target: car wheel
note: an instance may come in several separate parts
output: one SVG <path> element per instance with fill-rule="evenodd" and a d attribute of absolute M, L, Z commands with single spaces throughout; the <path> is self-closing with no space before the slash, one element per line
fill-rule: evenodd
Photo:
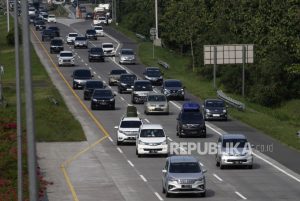
<path fill-rule="evenodd" d="M 169 198 L 170 196 L 170 192 L 169 194 L 167 190 L 166 193 L 166 197 Z"/>
<path fill-rule="evenodd" d="M 94 105 L 95 104 L 91 104 L 91 110 L 95 110 L 96 109 Z"/>
<path fill-rule="evenodd" d="M 166 191 L 163 185 L 162 186 L 162 193 L 165 194 L 166 192 Z"/>
<path fill-rule="evenodd" d="M 144 109 L 144 114 L 148 115 L 149 113 L 145 110 Z"/>
<path fill-rule="evenodd" d="M 114 110 L 115 110 L 115 105 L 111 105 L 111 109 Z"/>
<path fill-rule="evenodd" d="M 182 98 L 181 96 L 181 100 L 184 101 L 185 99 L 184 95 Z"/>
<path fill-rule="evenodd" d="M 89 63 L 90 62 L 93 60 L 89 59 Z"/>
<path fill-rule="evenodd" d="M 220 162 L 216 159 L 216 166 L 219 167 L 220 166 Z"/>
<path fill-rule="evenodd" d="M 199 194 L 200 197 L 206 197 L 206 191 L 204 192 Z"/>
<path fill-rule="evenodd" d="M 109 81 L 109 86 L 112 86 L 112 82 Z"/>
<path fill-rule="evenodd" d="M 122 144 L 121 141 L 117 140 L 117 144 L 118 146 Z"/>
<path fill-rule="evenodd" d="M 138 157 L 139 159 L 141 156 L 141 154 L 139 154 L 137 148 L 136 150 L 136 154 Z"/>
<path fill-rule="evenodd" d="M 121 89 L 118 89 L 118 93 L 122 94 L 123 93 Z"/>
<path fill-rule="evenodd" d="M 248 165 L 247 168 L 249 169 L 253 169 L 253 165 Z"/>
<path fill-rule="evenodd" d="M 220 166 L 220 169 L 224 169 L 224 164 L 223 166 L 220 162 L 219 168 Z"/>

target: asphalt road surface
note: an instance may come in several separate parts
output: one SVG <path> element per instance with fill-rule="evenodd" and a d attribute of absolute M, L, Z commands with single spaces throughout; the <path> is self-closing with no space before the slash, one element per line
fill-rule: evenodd
<path fill-rule="evenodd" d="M 273 145 L 273 152 L 255 152 L 254 163 L 253 169 L 231 168 L 220 170 L 216 165 L 214 155 L 200 155 L 195 152 L 191 153 L 200 160 L 204 168 L 208 170 L 206 174 L 207 188 L 207 196 L 204 200 L 222 201 L 241 200 L 289 200 L 294 201 L 299 199 L 300 195 L 300 180 L 299 175 L 295 174 L 300 172 L 300 161 L 299 152 L 289 149 L 276 141 L 254 129 L 238 121 L 231 119 L 226 122 L 207 122 L 207 138 L 178 138 L 176 135 L 176 118 L 181 106 L 182 101 L 170 101 L 170 115 L 144 115 L 143 110 L 143 105 L 136 105 L 140 116 L 145 123 L 157 123 L 163 126 L 169 138 L 169 142 L 195 142 L 203 144 L 206 142 L 216 142 L 219 136 L 225 133 L 244 133 L 252 144 L 264 146 Z M 102 151 L 96 153 L 101 154 L 105 153 L 105 156 L 99 156 L 106 159 L 108 164 L 113 161 L 115 166 L 105 168 L 111 170 L 106 174 L 111 174 L 117 186 L 116 191 L 120 191 L 123 196 L 124 200 L 179 200 L 175 197 L 167 198 L 162 193 L 162 170 L 166 159 L 162 157 L 148 157 L 138 158 L 135 153 L 135 145 L 130 145 L 116 146 L 116 131 L 115 127 L 119 124 L 121 117 L 125 114 L 126 108 L 131 102 L 131 94 L 117 94 L 116 99 L 116 110 L 108 110 L 90 111 L 90 101 L 83 101 L 83 90 L 75 90 L 74 100 L 77 96 L 81 98 L 81 102 L 87 110 L 86 121 L 96 122 L 100 122 L 110 136 L 107 140 L 101 142 Z M 124 66 L 118 64 L 118 58 L 106 58 L 105 63 L 99 62 L 88 63 L 88 49 L 74 49 L 72 45 L 65 44 L 65 50 L 71 50 L 76 56 L 76 66 L 72 67 L 57 67 L 68 84 L 72 86 L 71 75 L 74 69 L 85 68 L 90 69 L 94 75 L 94 80 L 103 80 L 108 84 L 108 73 L 113 69 L 124 68 L 131 72 L 141 76 L 145 66 L 140 64 Z M 90 41 L 89 47 L 100 46 L 102 42 L 111 42 L 119 49 L 123 47 L 136 49 L 137 45 L 122 34 L 118 33 L 109 27 L 104 27 L 105 37 L 99 38 L 95 41 Z M 70 32 L 77 32 L 84 35 L 86 29 L 91 28 L 91 21 L 84 21 L 66 26 L 60 23 L 57 24 L 61 31 L 61 35 L 63 38 Z M 44 59 L 53 62 L 53 66 L 57 65 L 57 58 L 55 54 L 49 54 L 49 42 L 41 42 L 40 33 L 34 31 L 33 43 L 39 43 L 41 51 L 48 51 Z M 86 195 L 80 195 L 81 191 L 76 191 L 83 200 L 97 200 L 97 195 L 90 193 L 89 195 L 85 190 Z M 184 195 L 179 197 L 180 200 L 200 200 L 196 197 Z M 85 181 L 84 175 L 79 179 L 84 183 L 85 188 L 89 188 L 90 183 Z M 199 100 L 188 93 L 186 100 Z M 94 134 L 100 138 L 104 135 L 100 132 Z M 117 93 L 117 87 L 111 87 L 107 86 Z M 103 160 L 101 165 L 105 166 Z M 98 176 L 95 171 L 95 178 Z M 133 193 L 130 195 L 130 188 Z M 99 192 L 101 195 L 101 188 Z"/>

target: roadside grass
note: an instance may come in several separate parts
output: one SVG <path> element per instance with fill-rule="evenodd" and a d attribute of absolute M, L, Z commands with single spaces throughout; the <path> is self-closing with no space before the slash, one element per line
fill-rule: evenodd
<path fill-rule="evenodd" d="M 53 14 L 57 17 L 68 17 L 68 13 L 64 7 L 62 6 L 64 5 L 56 5 L 55 9 L 48 12 L 51 14 Z"/>
<path fill-rule="evenodd" d="M 55 141 L 82 141 L 87 140 L 79 123 L 72 115 L 66 106 L 61 96 L 51 81 L 34 50 L 32 46 L 31 51 L 31 55 L 32 73 L 34 97 L 35 115 L 36 139 L 38 141 L 54 142 Z M 3 95 L 8 104 L 6 108 L 0 106 L 0 118 L 4 118 L 11 117 L 16 120 L 16 106 L 15 83 L 15 58 L 13 48 L 6 45 L 6 32 L 2 32 L 0 35 L 0 60 L 5 69 L 5 73 L 2 78 L 3 80 Z M 57 100 L 59 104 L 57 106 L 49 100 L 49 96 Z M 23 110 L 25 108 L 24 101 L 24 92 L 22 93 Z M 0 22 L 5 21 L 5 17 L 0 15 Z M 20 62 L 21 69 L 23 69 L 22 62 Z M 23 89 L 24 85 L 22 80 L 21 84 Z M 23 123 L 25 122 L 23 114 Z M 21 51 L 19 55 L 23 55 Z"/>
<path fill-rule="evenodd" d="M 241 96 L 234 94 L 228 94 L 229 96 L 245 103 L 246 107 L 246 111 L 239 111 L 233 108 L 229 108 L 229 111 L 231 118 L 239 120 L 253 127 L 262 131 L 266 134 L 295 149 L 300 150 L 300 138 L 296 137 L 296 133 L 300 128 L 300 115 L 299 111 L 300 107 L 300 99 L 293 100 L 283 103 L 280 107 L 274 108 L 268 108 L 251 102 Z M 138 43 L 139 47 L 138 56 L 143 64 L 151 66 L 158 66 L 157 60 L 162 60 L 166 62 L 170 65 L 169 69 L 161 68 L 164 73 L 164 78 L 174 78 L 182 80 L 187 90 L 203 100 L 207 98 L 216 98 L 216 91 L 213 89 L 212 82 L 193 72 L 188 66 L 190 66 L 190 58 L 186 56 L 182 56 L 165 48 L 155 47 L 155 57 L 153 60 L 152 46 L 152 42 L 145 42 L 138 40 L 134 33 L 129 31 L 120 24 L 117 26 L 113 26 L 118 30 L 122 32 L 129 37 Z"/>

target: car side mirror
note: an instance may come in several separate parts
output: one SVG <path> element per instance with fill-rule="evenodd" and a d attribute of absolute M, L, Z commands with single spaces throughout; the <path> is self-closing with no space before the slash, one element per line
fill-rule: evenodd
<path fill-rule="evenodd" d="M 135 86 L 131 86 L 132 90 L 134 87 Z"/>
<path fill-rule="evenodd" d="M 207 172 L 207 169 L 203 169 L 202 172 L 205 173 Z"/>
<path fill-rule="evenodd" d="M 91 77 L 94 77 L 94 75 L 91 75 Z"/>
<path fill-rule="evenodd" d="M 163 174 L 167 173 L 167 170 L 165 169 L 163 169 L 162 172 L 163 173 L 165 173 Z"/>
<path fill-rule="evenodd" d="M 254 148 L 256 146 L 253 144 L 251 144 L 251 148 Z"/>

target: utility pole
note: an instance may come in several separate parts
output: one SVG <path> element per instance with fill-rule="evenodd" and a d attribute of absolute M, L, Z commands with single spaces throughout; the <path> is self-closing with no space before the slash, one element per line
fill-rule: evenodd
<path fill-rule="evenodd" d="M 9 8 L 9 0 L 6 1 L 7 5 L 7 14 L 6 12 L 7 16 L 7 32 L 9 32 L 10 28 L 10 21 L 9 17 L 10 13 Z M 15 8 L 13 9 L 16 9 L 16 5 L 14 5 Z"/>
<path fill-rule="evenodd" d="M 242 61 L 243 65 L 242 70 L 242 95 L 244 98 L 245 92 L 245 68 L 246 52 L 246 48 L 244 44 L 242 47 Z"/>
<path fill-rule="evenodd" d="M 155 26 L 156 30 L 155 39 L 158 39 L 158 7 L 157 0 L 155 0 Z"/>
<path fill-rule="evenodd" d="M 22 7 L 22 26 L 23 46 L 23 50 L 24 72 L 24 81 L 26 108 L 26 122 L 27 144 L 27 155 L 28 159 L 27 160 L 28 164 L 29 192 L 29 197 L 30 201 L 37 201 L 38 197 L 37 188 L 37 177 L 36 170 L 37 172 L 36 149 L 35 137 L 34 114 L 34 110 L 32 88 L 32 80 L 31 57 L 30 50 L 29 29 L 28 12 L 27 1 L 21 1 Z"/>
<path fill-rule="evenodd" d="M 18 168 L 18 180 L 17 184 L 18 192 L 18 201 L 23 201 L 23 181 L 22 160 L 23 162 L 22 155 L 22 128 L 21 109 L 21 105 L 20 76 L 19 54 L 19 39 L 18 18 L 18 11 L 17 7 L 18 3 L 18 0 L 14 0 L 14 28 L 15 48 L 15 52 L 16 82 L 16 87 L 17 107 L 17 156 L 18 160 L 17 164 Z"/>

